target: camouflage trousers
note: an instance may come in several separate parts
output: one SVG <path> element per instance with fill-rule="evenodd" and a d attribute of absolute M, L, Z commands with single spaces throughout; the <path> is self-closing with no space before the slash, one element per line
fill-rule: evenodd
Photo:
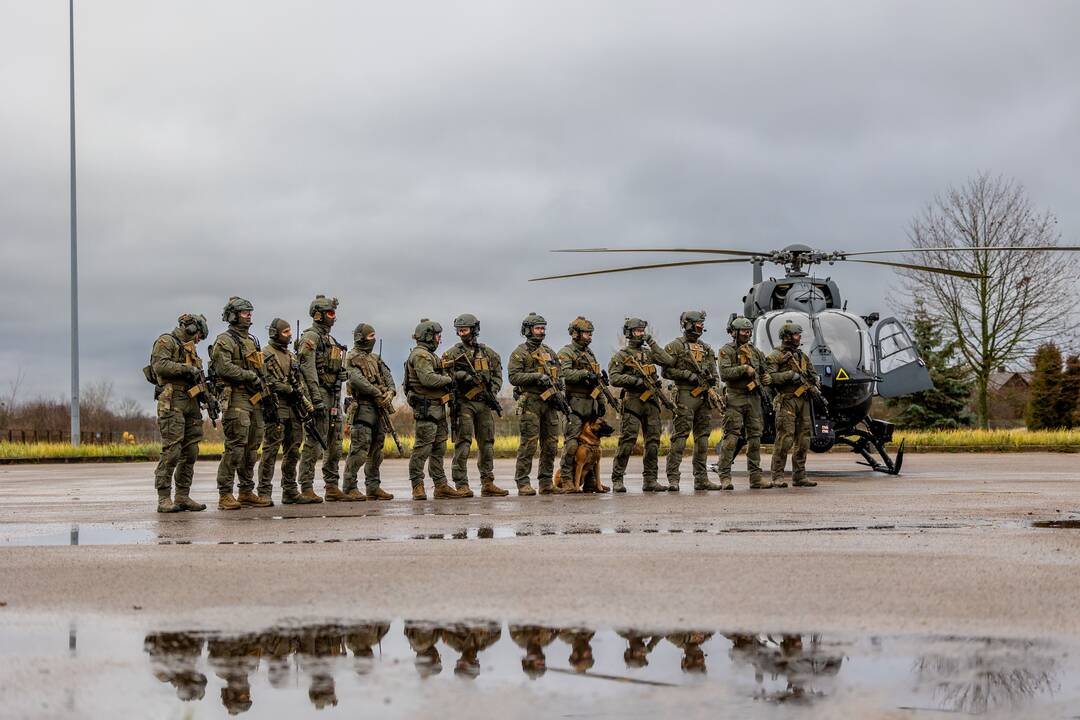
<path fill-rule="evenodd" d="M 705 393 L 696 396 L 692 395 L 690 390 L 680 389 L 676 396 L 677 409 L 674 416 L 670 447 L 666 461 L 666 472 L 668 483 L 678 485 L 681 478 L 680 467 L 690 433 L 694 435 L 692 466 L 695 486 L 702 485 L 708 482 L 708 474 L 707 465 L 709 436 L 712 428 L 712 411 Z"/>
<path fill-rule="evenodd" d="M 529 484 L 533 461 L 538 449 L 540 453 L 537 475 L 538 485 L 542 488 L 551 488 L 555 460 L 558 450 L 560 424 L 558 411 L 548 403 L 535 395 L 525 395 L 520 402 L 520 422 L 519 445 L 516 457 L 515 474 L 515 483 L 519 488 Z"/>
<path fill-rule="evenodd" d="M 578 436 L 581 432 L 584 423 L 602 415 L 600 404 L 589 396 L 569 395 L 569 401 L 573 413 L 567 418 L 567 422 L 564 432 L 563 452 L 560 465 L 561 478 L 573 478 L 575 456 L 579 446 Z"/>
<path fill-rule="evenodd" d="M 475 436 L 478 448 L 478 468 L 481 481 L 494 481 L 494 449 L 495 431 L 494 412 L 482 402 L 466 401 L 461 402 L 457 424 L 453 439 L 454 447 L 452 466 L 452 478 L 458 487 L 468 486 L 468 477 L 467 462 L 470 456 L 472 440 Z"/>
<path fill-rule="evenodd" d="M 773 482 L 783 481 L 783 474 L 788 454 L 792 453 L 792 478 L 795 483 L 805 479 L 805 465 L 809 448 L 811 428 L 810 401 L 804 397 L 797 397 L 790 393 L 778 395 L 774 401 L 776 434 L 771 467 Z"/>
<path fill-rule="evenodd" d="M 219 495 L 232 494 L 234 487 L 233 480 L 235 475 L 240 493 L 255 491 L 254 470 L 258 457 L 258 453 L 264 432 L 264 422 L 261 410 L 244 401 L 228 408 L 223 415 L 222 424 L 224 439 L 224 449 L 217 473 L 217 483 Z"/>
<path fill-rule="evenodd" d="M 659 405 L 655 402 L 645 402 L 635 399 L 624 402 L 621 415 L 619 443 L 613 463 L 611 479 L 614 484 L 622 484 L 628 462 L 640 431 L 644 439 L 643 470 L 643 479 L 646 486 L 656 483 L 658 475 L 658 456 L 661 432 L 661 413 Z"/>
<path fill-rule="evenodd" d="M 343 492 L 358 488 L 358 476 L 362 465 L 364 469 L 366 494 L 374 493 L 381 485 L 380 472 L 386 433 L 377 422 L 374 426 L 361 422 L 354 422 L 350 427 L 350 449 L 346 460 L 343 481 Z"/>
<path fill-rule="evenodd" d="M 425 470 L 435 485 L 441 485 L 447 482 L 444 466 L 444 461 L 448 436 L 445 406 L 432 401 L 427 413 L 421 416 L 414 407 L 416 413 L 414 445 L 409 460 L 409 478 L 412 488 L 423 487 Z"/>
<path fill-rule="evenodd" d="M 159 497 L 169 496 L 175 481 L 176 495 L 188 495 L 190 490 L 195 462 L 198 457 L 198 445 L 203 436 L 202 415 L 198 402 L 178 390 L 177 397 L 159 399 L 158 414 L 158 425 L 162 440 L 162 450 L 155 472 L 155 484 Z"/>
<path fill-rule="evenodd" d="M 262 496 L 269 496 L 272 491 L 272 483 L 276 462 L 280 451 L 281 457 L 281 489 L 284 494 L 295 493 L 297 489 L 297 467 L 304 430 L 301 421 L 291 414 L 283 417 L 279 415 L 279 423 L 266 425 L 264 430 L 259 471 L 258 493 Z"/>
<path fill-rule="evenodd" d="M 718 467 L 718 473 L 722 483 L 729 483 L 731 479 L 731 470 L 740 436 L 745 435 L 746 445 L 747 465 L 750 485 L 760 484 L 761 478 L 760 451 L 763 417 L 760 399 L 754 394 L 737 392 L 729 389 L 727 395 L 727 407 L 724 418 L 723 435 L 720 445 L 720 455 Z"/>
<path fill-rule="evenodd" d="M 299 482 L 301 490 L 313 489 L 316 463 L 322 458 L 322 475 L 325 486 L 338 486 L 340 477 L 339 467 L 342 450 L 342 424 L 340 410 L 335 404 L 329 407 L 336 412 L 332 415 L 326 412 L 316 412 L 314 416 L 317 429 L 326 442 L 327 448 L 325 455 L 318 441 L 310 432 L 306 431 L 299 465 Z M 322 391 L 327 398 L 328 394 Z"/>

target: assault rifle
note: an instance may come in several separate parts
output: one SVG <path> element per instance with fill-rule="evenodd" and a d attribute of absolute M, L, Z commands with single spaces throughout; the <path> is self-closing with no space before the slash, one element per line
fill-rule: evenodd
<path fill-rule="evenodd" d="M 189 395 L 198 399 L 198 402 L 206 408 L 207 414 L 212 423 L 212 427 L 216 427 L 217 422 L 221 414 L 220 402 L 216 394 L 213 383 L 208 378 L 202 369 L 197 367 L 198 377 L 198 383 L 189 391 Z"/>
<path fill-rule="evenodd" d="M 502 407 L 498 400 L 491 390 L 490 382 L 480 375 L 466 355 L 461 354 L 454 357 L 453 368 L 459 365 L 469 376 L 474 388 L 466 391 L 459 387 L 455 380 L 455 392 L 470 400 L 469 395 L 474 389 L 479 391 L 473 397 L 477 397 L 500 417 L 502 416 Z"/>
<path fill-rule="evenodd" d="M 404 457 L 403 448 L 396 432 L 392 424 L 391 415 L 388 409 L 378 402 L 376 406 L 378 411 L 383 431 L 390 435 L 398 451 L 399 457 Z M 381 367 L 386 369 L 387 374 L 392 375 L 389 368 L 382 359 L 382 341 L 380 337 L 379 344 L 379 363 Z"/>
<path fill-rule="evenodd" d="M 541 395 L 548 394 L 548 397 L 543 400 L 552 402 L 558 411 L 562 412 L 568 418 L 573 412 L 565 394 L 565 383 L 558 376 L 557 367 L 553 361 L 548 361 L 543 367 L 544 382 L 549 386 L 547 391 Z M 553 366 L 557 369 L 552 373 Z"/>
<path fill-rule="evenodd" d="M 704 372 L 697 360 L 695 359 L 691 350 L 687 348 L 686 356 L 702 383 L 706 384 L 707 389 L 706 396 L 709 406 L 720 413 L 724 413 L 726 409 L 726 404 L 723 398 L 717 393 L 715 389 L 709 382 L 709 378 Z"/>
<path fill-rule="evenodd" d="M 326 442 L 319 431 L 314 416 L 314 407 L 303 391 L 300 375 L 300 368 L 298 363 L 294 361 L 290 365 L 288 373 L 283 372 L 276 360 L 272 360 L 273 366 L 277 368 L 279 376 L 284 382 L 290 386 L 291 394 L 285 398 L 288 406 L 294 412 L 304 428 L 311 434 L 323 449 L 327 449 Z"/>
<path fill-rule="evenodd" d="M 601 370 L 599 377 L 598 385 L 604 398 L 611 407 L 618 411 L 620 406 L 617 400 L 611 392 L 609 388 L 610 383 L 607 371 L 605 370 Z"/>
<path fill-rule="evenodd" d="M 798 373 L 801 378 L 800 387 L 795 390 L 795 396 L 801 396 L 804 392 L 809 392 L 816 400 L 820 402 L 826 413 L 829 411 L 829 405 L 821 391 L 816 385 L 809 382 L 803 369 L 794 364 L 794 356 L 791 352 L 786 352 L 781 356 L 779 366 L 787 364 L 792 371 Z"/>
<path fill-rule="evenodd" d="M 661 386 L 659 382 L 650 374 L 646 372 L 643 366 L 635 358 L 627 356 L 626 361 L 628 364 L 639 372 L 645 384 L 647 391 L 654 395 L 665 408 L 671 411 L 677 410 L 677 405 Z"/>

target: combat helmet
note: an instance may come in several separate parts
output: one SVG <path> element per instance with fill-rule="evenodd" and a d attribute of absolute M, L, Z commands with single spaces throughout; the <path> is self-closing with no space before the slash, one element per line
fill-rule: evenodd
<path fill-rule="evenodd" d="M 531 312 L 522 320 L 520 334 L 527 338 L 531 337 L 533 326 L 543 325 L 546 326 L 547 322 L 544 317 L 534 312 Z"/>
<path fill-rule="evenodd" d="M 803 332 L 802 326 L 791 321 L 787 321 L 780 329 L 778 334 L 781 341 L 785 341 L 786 339 Z"/>
<path fill-rule="evenodd" d="M 429 344 L 434 343 L 436 335 L 441 334 L 443 330 L 441 324 L 426 318 L 422 318 L 414 330 L 413 339 L 421 343 Z"/>
<path fill-rule="evenodd" d="M 473 337 L 478 336 L 480 327 L 480 321 L 475 315 L 468 313 L 463 313 L 454 319 L 453 324 L 455 328 L 471 328 Z"/>
<path fill-rule="evenodd" d="M 193 337 L 197 334 L 204 339 L 208 337 L 209 331 L 205 316 L 201 314 L 193 314 L 185 313 L 178 317 L 177 324 L 189 337 Z"/>
<path fill-rule="evenodd" d="M 329 298 L 319 293 L 309 305 L 309 314 L 315 321 L 330 325 L 334 323 L 335 318 L 326 316 L 328 312 L 335 311 L 339 303 L 337 297 Z"/>
<path fill-rule="evenodd" d="M 243 298 L 236 296 L 231 296 L 223 309 L 222 320 L 231 325 L 241 325 L 240 313 L 244 311 L 253 311 L 253 306 L 251 302 Z"/>
<path fill-rule="evenodd" d="M 581 333 L 594 332 L 594 324 L 583 316 L 578 316 L 568 325 L 568 333 L 572 338 L 576 340 L 580 339 Z"/>
<path fill-rule="evenodd" d="M 695 324 L 700 323 L 704 324 L 706 317 L 706 311 L 689 310 L 680 314 L 679 321 L 680 325 L 687 334 L 697 335 Z"/>
<path fill-rule="evenodd" d="M 623 327 L 623 333 L 626 338 L 632 338 L 632 331 L 635 329 L 647 329 L 648 322 L 640 318 L 633 318 L 626 318 Z"/>

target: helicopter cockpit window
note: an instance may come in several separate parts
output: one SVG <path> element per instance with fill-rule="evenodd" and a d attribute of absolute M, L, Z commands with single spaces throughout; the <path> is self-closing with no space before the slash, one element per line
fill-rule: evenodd
<path fill-rule="evenodd" d="M 760 325 L 755 334 L 755 341 L 759 349 L 767 354 L 781 345 L 779 337 L 779 329 L 788 321 L 798 324 L 803 327 L 802 337 L 800 347 L 806 352 L 815 345 L 815 338 L 813 330 L 810 326 L 806 314 L 790 312 L 784 312 L 765 318 L 765 333 L 760 332 Z"/>
<path fill-rule="evenodd" d="M 852 318 L 836 312 L 827 312 L 818 316 L 817 320 L 822 336 L 822 340 L 828 347 L 836 361 L 840 366 L 848 369 L 861 368 L 865 366 L 863 354 L 864 346 L 866 340 L 857 322 Z"/>
<path fill-rule="evenodd" d="M 919 361 L 918 355 L 913 347 L 907 334 L 899 324 L 894 324 L 883 329 L 879 336 L 880 352 L 880 372 L 884 374 L 896 369 Z"/>

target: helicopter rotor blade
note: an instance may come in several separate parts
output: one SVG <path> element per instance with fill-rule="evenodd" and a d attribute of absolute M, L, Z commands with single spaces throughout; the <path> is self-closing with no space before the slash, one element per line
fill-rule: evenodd
<path fill-rule="evenodd" d="M 581 248 L 579 249 L 558 249 L 550 251 L 557 253 L 622 253 L 645 252 L 695 253 L 737 255 L 747 257 L 766 257 L 771 255 L 772 251 L 762 252 L 713 248 L 620 248 L 616 249 L 610 248 Z"/>
<path fill-rule="evenodd" d="M 846 261 L 856 263 L 871 264 L 916 270 L 941 274 L 970 279 L 986 279 L 986 275 L 965 271 L 923 265 L 876 260 L 862 260 L 852 259 Z"/>
<path fill-rule="evenodd" d="M 921 248 L 915 247 L 904 249 L 895 249 L 849 252 L 843 252 L 837 253 L 844 258 L 858 256 L 884 254 L 930 252 L 961 252 L 984 251 L 1024 251 L 1041 252 L 1064 251 L 1080 251 L 1080 246 L 1062 246 L 1046 245 L 1044 246 L 1001 246 L 979 247 L 953 247 Z"/>
<path fill-rule="evenodd" d="M 730 259 L 700 260 L 641 265 L 598 270 L 531 278 L 529 282 L 589 276 L 650 269 L 705 265 L 728 263 L 736 263 L 747 262 L 742 258 L 728 258 Z"/>

